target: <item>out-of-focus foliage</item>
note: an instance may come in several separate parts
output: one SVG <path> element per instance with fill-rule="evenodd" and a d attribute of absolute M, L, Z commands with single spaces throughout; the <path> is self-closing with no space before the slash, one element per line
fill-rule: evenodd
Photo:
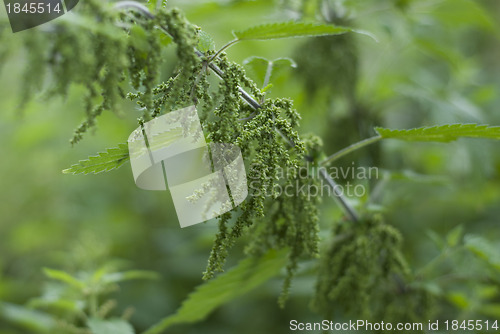
<path fill-rule="evenodd" d="M 448 142 L 454 141 L 461 137 L 474 138 L 479 138 L 500 139 L 500 126 L 490 127 L 485 125 L 481 126 L 474 124 L 456 124 L 454 125 L 447 125 L 412 129 L 408 130 L 395 130 L 379 128 L 375 129 L 382 138 L 392 138 L 410 141 L 425 141 Z"/>
<path fill-rule="evenodd" d="M 137 190 L 125 160 L 106 160 L 101 169 L 123 166 L 106 174 L 69 176 L 60 171 L 83 158 L 123 142 L 137 125 L 137 119 L 158 115 L 161 101 L 184 62 L 177 60 L 174 41 L 138 15 L 130 13 L 120 17 L 82 0 L 71 15 L 61 17 L 57 22 L 12 35 L 2 6 L 0 10 L 0 145 L 2 149 L 0 219 L 0 332 L 8 334 L 27 333 L 140 333 L 174 313 L 196 286 L 202 284 L 191 301 L 237 272 L 234 268 L 204 284 L 200 278 L 218 228 L 216 221 L 180 230 L 169 194 Z M 499 246 L 500 182 L 500 153 L 498 141 L 465 138 L 449 143 L 419 143 L 391 140 L 378 143 L 336 161 L 334 167 L 379 166 L 379 178 L 358 181 L 348 176 L 336 182 L 362 184 L 368 191 L 363 197 L 349 199 L 365 219 L 357 226 L 343 220 L 341 210 L 329 197 L 311 206 L 319 210 L 320 259 L 297 257 L 292 270 L 297 274 L 289 289 L 289 300 L 283 310 L 277 304 L 282 279 L 270 281 L 235 301 L 229 301 L 247 290 L 238 282 L 213 303 L 220 307 L 200 323 L 171 326 L 170 333 L 289 333 L 289 320 L 318 321 L 326 313 L 332 321 L 357 320 L 367 305 L 353 303 L 366 297 L 376 278 L 382 284 L 370 300 L 373 321 L 415 321 L 465 319 L 500 320 Z M 298 136 L 311 132 L 323 139 L 303 140 L 315 162 L 357 141 L 376 135 L 374 127 L 417 130 L 379 131 L 382 135 L 434 140 L 445 141 L 491 131 L 474 125 L 441 128 L 444 124 L 465 123 L 499 125 L 500 96 L 500 3 L 495 0 L 392 0 L 168 1 L 167 9 L 178 5 L 189 21 L 201 27 L 197 48 L 211 55 L 233 38 L 232 31 L 245 31 L 248 27 L 292 20 L 354 28 L 375 35 L 378 42 L 362 34 L 240 43 L 227 50 L 227 59 L 246 66 L 248 76 L 260 87 L 253 93 L 290 106 L 282 97 L 291 98 L 302 119 Z M 265 212 L 263 220 L 230 246 L 226 267 L 231 268 L 243 255 L 243 245 L 249 245 L 247 253 L 259 255 L 262 243 L 282 247 L 284 239 L 272 235 L 288 234 L 287 246 L 305 216 L 302 203 L 311 201 L 306 196 L 285 202 L 279 198 Z M 92 120 L 106 108 L 116 113 L 101 113 L 98 129 L 73 148 L 66 143 L 85 111 L 84 127 L 94 129 Z M 72 167 L 71 172 L 96 172 L 93 158 Z M 192 308 L 184 305 L 179 312 L 194 322 L 211 311 L 206 309 L 191 317 Z M 338 283 L 358 285 L 356 300 L 340 291 Z M 269 278 L 287 264 L 281 257 L 268 269 Z M 134 105 L 122 98 L 125 92 L 134 91 L 142 103 Z M 358 261 L 345 251 L 352 249 L 367 256 Z M 39 36 L 50 36 L 55 46 L 48 49 Z M 385 216 L 384 223 L 372 221 L 373 211 Z M 162 6 L 163 1 L 149 1 L 150 11 Z M 208 129 L 217 140 L 218 122 Z M 211 74 L 205 82 L 216 87 L 218 82 Z M 117 61 L 106 66 L 100 60 L 111 57 Z M 122 81 L 121 73 L 128 73 L 134 82 Z M 295 214 L 277 215 L 281 206 Z M 97 25 L 94 10 L 105 19 Z M 226 218 L 225 224 L 232 226 L 236 218 Z M 155 57 L 154 48 L 161 48 L 161 58 Z M 245 109 L 245 118 L 252 117 L 252 111 Z M 52 60 L 50 68 L 43 64 L 48 58 Z M 191 73 L 180 73 L 192 81 Z M 64 100 L 53 93 L 64 92 Z M 378 254 L 368 252 L 377 245 Z M 301 241 L 300 248 L 312 246 Z"/>
<path fill-rule="evenodd" d="M 212 311 L 237 297 L 250 291 L 278 274 L 286 263 L 286 250 L 278 253 L 275 251 L 271 251 L 259 258 L 249 258 L 243 261 L 229 271 L 201 286 L 187 298 L 177 312 L 173 315 L 164 319 L 157 325 L 145 332 L 145 334 L 156 334 L 161 333 L 174 324 L 198 322 L 205 319 Z"/>

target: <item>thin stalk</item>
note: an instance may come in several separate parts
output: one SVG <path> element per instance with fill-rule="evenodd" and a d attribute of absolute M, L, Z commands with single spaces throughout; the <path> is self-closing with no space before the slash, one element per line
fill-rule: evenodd
<path fill-rule="evenodd" d="M 238 40 L 240 39 L 235 39 L 233 40 L 232 40 L 227 43 L 212 56 L 208 61 L 210 62 L 214 60 L 216 58 L 225 50 L 234 44 L 240 41 Z"/>
<path fill-rule="evenodd" d="M 262 88 L 263 89 L 267 86 L 268 86 L 272 72 L 273 66 L 273 62 L 271 61 L 269 62 L 267 67 L 265 76 Z"/>
<path fill-rule="evenodd" d="M 266 71 L 265 77 L 263 83 L 262 89 L 266 88 L 269 84 L 271 77 L 273 67 L 273 63 L 271 60 L 268 64 Z M 264 92 L 260 102 L 262 103 L 265 99 L 265 94 L 266 96 L 267 92 Z"/>
<path fill-rule="evenodd" d="M 334 198 L 343 209 L 345 213 L 352 222 L 359 222 L 359 218 L 356 212 L 345 199 L 343 194 L 340 192 L 336 183 L 333 179 L 325 170 L 319 173 L 322 177 L 333 190 L 332 194 Z M 148 8 L 134 1 L 123 1 L 115 4 L 115 8 L 121 9 L 130 8 L 137 10 L 154 21 L 155 17 Z M 253 109 L 257 110 L 263 107 L 256 100 L 241 87 L 238 87 L 242 99 L 246 101 Z M 224 73 L 214 62 L 209 62 L 208 67 L 220 78 L 224 77 Z M 294 142 L 285 136 L 277 128 L 276 130 L 291 147 L 295 146 Z M 235 43 L 237 40 L 230 42 L 217 53 L 218 54 L 224 49 Z M 160 25 L 160 27 L 167 35 L 171 36 L 166 27 Z M 205 55 L 195 48 L 195 53 L 200 57 L 204 57 Z M 305 160 L 312 161 L 311 156 L 305 156 Z"/>
<path fill-rule="evenodd" d="M 320 165 L 326 165 L 333 162 L 354 151 L 377 142 L 383 138 L 379 135 L 373 137 L 371 137 L 351 145 L 339 151 L 320 162 Z"/>
<path fill-rule="evenodd" d="M 155 17 L 149 10 L 147 7 L 135 1 L 123 1 L 115 3 L 113 7 L 116 9 L 123 9 L 132 8 L 140 12 L 147 17 L 151 19 L 154 19 Z"/>
<path fill-rule="evenodd" d="M 320 168 L 319 173 L 328 184 L 331 188 L 333 190 L 332 195 L 338 202 L 352 222 L 359 222 L 359 217 L 355 211 L 344 198 L 343 191 L 339 186 L 327 172 L 324 168 Z"/>
<path fill-rule="evenodd" d="M 89 312 L 91 317 L 96 317 L 98 312 L 98 298 L 96 293 L 94 292 L 96 291 L 91 291 L 90 295 L 89 296 Z"/>

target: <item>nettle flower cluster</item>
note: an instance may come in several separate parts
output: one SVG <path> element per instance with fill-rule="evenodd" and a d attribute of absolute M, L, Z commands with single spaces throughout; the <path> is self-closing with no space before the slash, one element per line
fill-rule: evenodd
<path fill-rule="evenodd" d="M 263 196 L 278 182 L 288 182 L 294 184 L 292 176 L 283 181 L 278 178 L 278 171 L 285 168 L 296 168 L 305 161 L 306 144 L 299 136 L 297 130 L 301 116 L 293 109 L 292 101 L 285 99 L 265 99 L 263 94 L 246 74 L 241 66 L 228 60 L 224 53 L 214 57 L 214 51 L 208 50 L 202 54 L 197 50 L 200 30 L 187 22 L 178 9 L 162 11 L 156 16 L 156 24 L 168 31 L 177 47 L 178 64 L 173 76 L 153 89 L 152 109 L 144 98 L 147 94 L 142 92 L 128 94 L 129 98 L 135 100 L 145 112 L 144 120 L 172 110 L 194 104 L 198 110 L 207 141 L 217 143 L 234 143 L 240 147 L 245 161 L 249 164 L 248 177 L 254 181 L 255 190 L 249 189 L 249 197 L 236 211 L 223 214 L 219 220 L 219 228 L 204 276 L 205 280 L 212 278 L 216 272 L 221 272 L 229 250 L 240 236 L 247 232 L 252 234 L 252 243 L 247 246 L 247 253 L 262 254 L 271 249 L 289 247 L 290 259 L 284 292 L 288 289 L 293 274 L 301 257 L 309 257 L 318 255 L 318 233 L 316 203 L 301 197 L 290 198 L 274 196 L 269 197 Z M 241 98 L 241 88 L 247 89 L 256 100 L 262 101 L 259 108 L 255 109 Z M 216 66 L 216 73 L 220 78 L 218 85 L 211 84 L 210 61 Z M 311 178 L 300 182 L 315 182 Z"/>

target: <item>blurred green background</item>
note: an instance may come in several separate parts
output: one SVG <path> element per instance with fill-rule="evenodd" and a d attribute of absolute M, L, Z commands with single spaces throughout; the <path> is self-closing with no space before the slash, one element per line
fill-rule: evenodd
<path fill-rule="evenodd" d="M 0 166 L 0 301 L 42 309 L 34 300 L 41 295 L 47 298 L 58 288 L 43 275 L 43 267 L 59 269 L 72 273 L 92 272 L 104 266 L 155 271 L 161 276 L 158 280 L 140 280 L 124 283 L 110 295 L 118 304 L 113 313 L 119 314 L 129 307 L 135 309 L 131 321 L 137 330 L 143 330 L 175 310 L 201 280 L 217 227 L 216 220 L 180 230 L 169 193 L 144 191 L 135 187 L 129 164 L 113 172 L 96 175 L 63 175 L 61 171 L 81 159 L 123 142 L 136 127 L 140 112 L 133 103 L 124 101 L 119 114 L 106 112 L 99 119 L 98 128 L 73 148 L 68 140 L 83 117 L 82 88 L 74 85 L 66 98 L 47 98 L 44 92 L 50 85 L 49 78 L 22 108 L 23 72 L 30 69 L 29 48 L 22 47 L 22 42 L 30 30 L 14 34 L 7 28 L 0 33 L 0 148 L 2 155 Z M 270 1 L 169 1 L 167 5 L 182 8 L 189 20 L 214 37 L 217 48 L 232 39 L 231 31 L 262 23 L 301 18 L 318 19 L 318 11 L 323 13 L 322 20 L 352 26 L 375 35 L 377 41 L 364 34 L 258 42 L 242 42 L 227 51 L 229 58 L 240 63 L 252 55 L 268 58 L 291 57 L 298 66 L 286 72 L 272 87 L 270 96 L 292 98 L 303 119 L 301 133 L 313 132 L 323 139 L 325 153 L 330 154 L 359 140 L 374 135 L 373 127 L 407 128 L 448 123 L 472 123 L 500 125 L 500 2 L 495 0 L 473 1 L 462 0 Z M 412 143 L 390 141 L 362 150 L 339 161 L 339 165 L 379 166 L 380 178 L 369 183 L 370 198 L 353 199 L 354 204 L 365 203 L 386 213 L 387 220 L 401 231 L 405 239 L 404 250 L 413 269 L 426 268 L 421 273 L 441 298 L 438 314 L 441 319 L 500 319 L 500 286 L 497 281 L 482 278 L 446 283 L 442 279 L 448 275 L 460 275 L 474 270 L 479 274 L 500 263 L 500 142 L 463 139 L 450 144 Z M 314 261 L 303 264 L 292 286 L 291 297 L 285 309 L 280 309 L 276 302 L 281 286 L 280 278 L 271 281 L 251 294 L 225 305 L 200 324 L 175 326 L 168 333 L 287 333 L 290 319 L 304 321 L 321 319 L 307 307 L 314 290 Z M 489 261 L 475 262 L 470 255 L 451 255 L 435 266 L 427 264 L 442 253 L 438 244 L 453 229 L 461 225 L 464 234 L 480 236 L 489 247 Z M 324 198 L 321 210 L 321 236 L 328 241 L 332 223 L 340 218 L 341 212 L 333 199 Z M 4 315 L 0 320 L 0 334 L 31 333 L 29 327 L 17 324 Z M 244 240 L 240 240 L 229 256 L 228 268 L 241 259 Z M 176 61 L 171 46 L 164 53 L 172 58 L 172 64 L 164 67 L 163 79 L 168 77 Z M 0 11 L 0 21 L 7 21 L 4 7 Z M 497 287 L 492 294 L 484 295 L 484 289 Z"/>

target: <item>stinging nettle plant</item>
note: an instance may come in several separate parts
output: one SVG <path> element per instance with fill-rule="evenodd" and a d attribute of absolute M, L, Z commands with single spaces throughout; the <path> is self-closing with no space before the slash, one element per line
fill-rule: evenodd
<path fill-rule="evenodd" d="M 66 95 L 71 84 L 83 84 L 86 89 L 84 101 L 85 120 L 76 129 L 70 144 L 77 144 L 89 130 L 95 127 L 99 116 L 106 111 L 118 112 L 118 102 L 125 99 L 136 102 L 142 113 L 138 121 L 139 125 L 170 111 L 193 105 L 197 107 L 207 141 L 217 143 L 236 143 L 240 148 L 248 168 L 248 177 L 253 183 L 246 201 L 237 209 L 218 218 L 218 229 L 203 277 L 207 282 L 190 295 L 176 314 L 166 318 L 145 332 L 149 334 L 160 333 L 173 324 L 202 320 L 215 308 L 256 287 L 287 268 L 279 303 L 284 306 L 300 261 L 319 258 L 316 291 L 311 307 L 321 314 L 331 315 L 337 312 L 374 319 L 390 319 L 396 321 L 419 321 L 429 318 L 437 296 L 415 283 L 415 275 L 403 255 L 401 233 L 385 222 L 383 216 L 366 208 L 354 208 L 339 190 L 325 168 L 350 153 L 385 139 L 395 139 L 416 142 L 450 142 L 462 137 L 500 139 L 500 127 L 474 124 L 457 124 L 418 128 L 409 130 L 374 129 L 375 135 L 328 156 L 322 152 L 322 140 L 316 136 L 299 134 L 301 116 L 288 98 L 266 98 L 275 73 L 288 66 L 297 66 L 288 57 L 272 61 L 254 56 L 244 62 L 257 79 L 252 81 L 242 66 L 228 59 L 225 50 L 234 44 L 251 40 L 268 40 L 285 38 L 329 36 L 343 39 L 341 43 L 349 44 L 348 35 L 363 33 L 352 28 L 326 23 L 292 21 L 260 25 L 233 32 L 234 39 L 216 50 L 210 36 L 187 20 L 179 9 L 169 7 L 159 1 L 152 1 L 146 6 L 133 0 L 111 3 L 89 0 L 81 2 L 74 12 L 65 16 L 50 26 L 25 35 L 25 44 L 29 51 L 30 65 L 25 76 L 23 101 L 27 101 L 49 73 L 52 87 L 45 93 L 49 96 Z M 344 211 L 345 217 L 333 226 L 332 235 L 322 250 L 319 235 L 319 196 L 311 197 L 296 189 L 306 186 L 318 186 L 320 182 L 330 187 L 334 198 Z M 129 159 L 127 144 L 122 143 L 65 169 L 65 174 L 94 174 L 113 170 L 127 163 Z M 101 333 L 99 319 L 106 318 L 106 305 L 98 306 L 92 294 L 89 303 L 89 317 L 82 316 L 77 323 L 61 326 L 66 333 Z M 245 248 L 248 258 L 221 275 L 230 250 L 242 235 L 253 236 Z M 164 60 L 162 50 L 175 45 L 177 65 L 171 77 L 162 81 L 160 74 Z M 46 275 L 85 293 L 86 281 L 46 269 Z M 302 168 L 316 168 L 323 179 L 288 174 L 280 179 L 280 171 Z M 282 196 L 275 190 L 277 185 L 296 187 L 295 196 Z M 111 319 L 106 324 L 125 333 L 131 330 L 125 322 Z M 150 274 L 138 273 L 133 278 L 149 278 Z M 47 329 L 55 325 L 47 321 Z M 225 288 L 226 294 L 216 293 Z"/>

